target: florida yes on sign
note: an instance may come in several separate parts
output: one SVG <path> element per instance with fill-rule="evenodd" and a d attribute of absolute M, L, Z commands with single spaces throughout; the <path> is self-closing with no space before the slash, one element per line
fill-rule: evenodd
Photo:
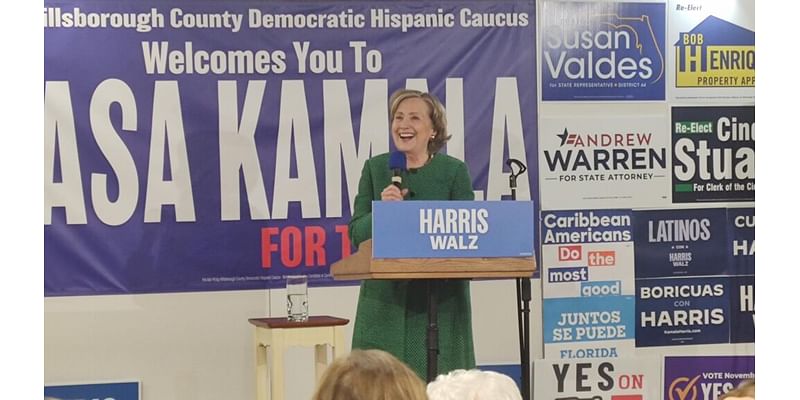
<path fill-rule="evenodd" d="M 395 202 L 373 201 L 372 206 L 373 258 L 471 258 L 494 257 L 529 257 L 534 255 L 534 207 L 532 201 L 407 201 Z"/>

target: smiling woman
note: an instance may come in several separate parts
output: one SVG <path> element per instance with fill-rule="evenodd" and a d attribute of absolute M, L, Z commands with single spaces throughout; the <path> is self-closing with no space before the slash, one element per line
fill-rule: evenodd
<path fill-rule="evenodd" d="M 413 90 L 403 90 L 392 95 L 390 113 L 392 120 L 392 138 L 397 149 L 406 154 L 409 168 L 417 168 L 429 162 L 432 157 L 451 138 L 447 134 L 447 120 L 440 102 L 429 94 Z"/>
<path fill-rule="evenodd" d="M 392 95 L 390 102 L 391 137 L 399 153 L 406 158 L 409 171 L 402 176 L 402 184 L 399 188 L 391 183 L 392 173 L 389 167 L 389 152 L 368 159 L 363 168 L 349 229 L 351 241 L 355 246 L 372 237 L 372 201 L 387 201 L 420 200 L 474 200 L 470 176 L 466 164 L 460 160 L 438 152 L 448 139 L 444 110 L 440 102 L 433 95 L 413 90 L 401 90 Z M 427 367 L 425 329 L 427 325 L 427 282 L 422 280 L 365 280 L 361 284 L 352 345 L 352 349 L 379 349 L 387 351 L 408 364 L 421 377 L 426 377 Z M 469 282 L 465 280 L 447 280 L 437 283 L 439 338 L 439 374 L 453 370 L 474 368 L 475 362 L 472 335 Z"/>

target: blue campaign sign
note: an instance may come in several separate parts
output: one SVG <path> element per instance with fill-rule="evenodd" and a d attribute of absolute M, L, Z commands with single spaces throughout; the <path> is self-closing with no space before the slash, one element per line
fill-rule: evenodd
<path fill-rule="evenodd" d="M 729 235 L 729 247 L 728 252 L 730 259 L 729 263 L 733 268 L 732 275 L 755 275 L 755 208 L 735 208 L 727 210 Z"/>
<path fill-rule="evenodd" d="M 633 213 L 635 256 L 635 278 L 646 278 L 684 276 L 698 276 L 721 275 L 729 272 L 726 254 L 728 236 L 725 209 L 692 209 L 645 211 L 637 211 Z"/>
<path fill-rule="evenodd" d="M 487 257 L 528 257 L 534 255 L 534 235 L 535 223 L 533 201 L 414 201 L 393 202 L 375 201 L 373 205 L 373 258 L 464 258 Z"/>
<path fill-rule="evenodd" d="M 730 339 L 731 343 L 748 343 L 755 342 L 755 276 L 738 276 L 730 278 L 731 297 Z"/>
<path fill-rule="evenodd" d="M 632 339 L 634 332 L 634 296 L 625 295 L 621 296 L 609 296 L 595 297 L 590 300 L 582 297 L 572 298 L 555 298 L 543 300 L 543 330 L 545 343 L 559 343 Z"/>
<path fill-rule="evenodd" d="M 57 385 L 45 386 L 44 391 L 44 396 L 59 399 L 88 399 L 119 400 L 140 400 L 140 382 L 116 382 L 114 383 L 93 383 L 79 384 Z"/>
<path fill-rule="evenodd" d="M 542 6 L 541 71 L 542 101 L 600 101 L 663 100 L 665 96 L 666 66 L 665 39 L 665 5 L 656 3 L 586 2 L 545 1 Z"/>
<path fill-rule="evenodd" d="M 636 347 L 723 343 L 728 343 L 730 322 L 729 295 L 730 288 L 727 277 L 713 278 L 636 279 Z"/>

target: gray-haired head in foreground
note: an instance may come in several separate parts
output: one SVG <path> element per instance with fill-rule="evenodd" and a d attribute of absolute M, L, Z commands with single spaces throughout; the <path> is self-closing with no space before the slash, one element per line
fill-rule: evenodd
<path fill-rule="evenodd" d="M 484 371 L 476 369 L 467 370 L 459 369 L 439 376 L 427 385 L 427 393 L 430 400 L 523 400 L 516 382 L 506 375 L 491 371 Z"/>

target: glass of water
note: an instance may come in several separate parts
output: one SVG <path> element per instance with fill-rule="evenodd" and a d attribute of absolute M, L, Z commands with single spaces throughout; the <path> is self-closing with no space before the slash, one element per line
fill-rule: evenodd
<path fill-rule="evenodd" d="M 287 300 L 287 315 L 289 321 L 303 322 L 308 320 L 308 307 L 307 276 L 303 275 L 298 275 L 294 276 L 286 276 Z"/>

